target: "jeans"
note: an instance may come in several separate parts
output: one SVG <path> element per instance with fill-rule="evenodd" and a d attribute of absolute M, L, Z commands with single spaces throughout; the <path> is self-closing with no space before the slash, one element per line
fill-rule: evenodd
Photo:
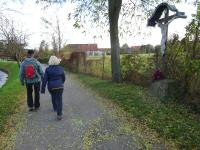
<path fill-rule="evenodd" d="M 57 115 L 60 116 L 62 115 L 62 99 L 63 89 L 58 89 L 54 90 L 51 90 L 50 92 L 52 99 L 53 108 L 56 112 L 57 110 Z"/>
<path fill-rule="evenodd" d="M 29 108 L 34 108 L 32 107 L 39 108 L 40 106 L 40 82 L 36 82 L 38 83 L 34 83 L 28 84 L 28 83 L 26 84 L 27 92 L 27 103 Z M 33 100 L 33 87 L 34 89 L 34 103 Z"/>

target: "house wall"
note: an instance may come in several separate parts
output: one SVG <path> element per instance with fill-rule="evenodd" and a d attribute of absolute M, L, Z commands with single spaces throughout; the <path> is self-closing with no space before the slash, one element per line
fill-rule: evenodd
<path fill-rule="evenodd" d="M 105 51 L 88 51 L 86 52 L 87 56 L 103 56 L 104 52 Z"/>

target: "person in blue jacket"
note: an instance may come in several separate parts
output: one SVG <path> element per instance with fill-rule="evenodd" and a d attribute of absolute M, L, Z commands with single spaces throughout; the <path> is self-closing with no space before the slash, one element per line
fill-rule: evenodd
<path fill-rule="evenodd" d="M 41 93 L 45 93 L 46 83 L 48 86 L 48 91 L 49 91 L 51 95 L 53 108 L 56 113 L 57 111 L 57 119 L 60 120 L 62 119 L 62 96 L 64 87 L 65 77 L 64 68 L 59 65 L 61 60 L 62 59 L 59 59 L 55 56 L 51 56 L 48 63 L 49 63 L 49 67 L 47 68 L 46 68 L 44 77 L 43 79 Z"/>
<path fill-rule="evenodd" d="M 41 81 L 43 77 L 44 74 L 40 63 L 34 58 L 34 50 L 28 50 L 27 54 L 27 58 L 21 63 L 20 67 L 20 71 L 19 78 L 20 76 L 21 85 L 24 85 L 25 83 L 27 90 L 27 102 L 29 109 L 29 111 L 38 110 L 40 106 L 40 89 Z M 33 98 L 33 88 L 34 90 L 34 101 Z"/>

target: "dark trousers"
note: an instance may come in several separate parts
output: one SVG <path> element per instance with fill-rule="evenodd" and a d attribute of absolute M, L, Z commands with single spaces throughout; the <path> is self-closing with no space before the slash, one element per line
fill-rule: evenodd
<path fill-rule="evenodd" d="M 40 82 L 36 82 L 38 83 L 26 84 L 27 92 L 27 103 L 29 108 L 34 108 L 32 107 L 39 108 L 40 106 Z M 33 88 L 34 90 L 34 103 L 33 100 Z"/>
<path fill-rule="evenodd" d="M 63 89 L 58 89 L 54 90 L 51 90 L 50 92 L 52 99 L 53 108 L 56 112 L 57 110 L 57 115 L 61 116 L 62 114 L 62 99 Z"/>

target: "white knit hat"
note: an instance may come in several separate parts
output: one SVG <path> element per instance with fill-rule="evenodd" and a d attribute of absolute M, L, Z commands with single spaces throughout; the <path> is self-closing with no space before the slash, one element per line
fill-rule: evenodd
<path fill-rule="evenodd" d="M 56 65 L 60 64 L 61 59 L 60 59 L 55 56 L 51 56 L 48 63 L 50 65 Z"/>

